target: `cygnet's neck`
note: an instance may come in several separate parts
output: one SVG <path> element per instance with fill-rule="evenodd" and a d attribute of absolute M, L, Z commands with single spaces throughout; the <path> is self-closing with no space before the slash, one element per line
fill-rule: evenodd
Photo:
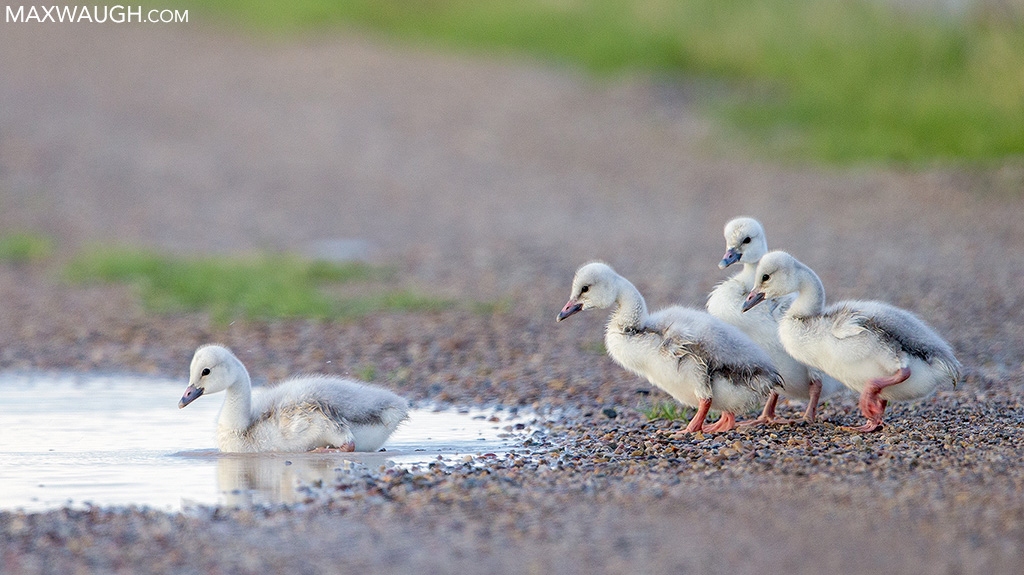
<path fill-rule="evenodd" d="M 813 270 L 798 261 L 796 271 L 798 282 L 798 296 L 789 308 L 787 315 L 798 318 L 806 318 L 820 315 L 824 313 L 825 299 L 825 290 L 820 279 Z"/>
<path fill-rule="evenodd" d="M 620 329 L 637 328 L 641 326 L 648 314 L 647 306 L 643 297 L 633 284 L 624 278 L 619 277 L 617 281 L 618 293 L 616 300 L 617 308 L 612 314 L 609 321 L 609 328 L 614 327 Z"/>
<path fill-rule="evenodd" d="M 218 426 L 240 430 L 248 428 L 251 422 L 252 415 L 251 410 L 251 382 L 249 374 L 242 363 L 236 358 L 232 357 L 233 364 L 231 369 L 237 374 L 233 384 L 227 388 L 225 400 L 218 419 Z"/>
<path fill-rule="evenodd" d="M 752 263 L 744 262 L 741 270 L 732 277 L 743 286 L 745 290 L 749 291 L 754 287 L 756 275 L 757 262 Z"/>

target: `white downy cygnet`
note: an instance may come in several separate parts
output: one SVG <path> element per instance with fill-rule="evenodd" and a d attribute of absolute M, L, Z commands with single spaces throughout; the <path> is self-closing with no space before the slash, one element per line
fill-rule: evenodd
<path fill-rule="evenodd" d="M 859 405 L 868 422 L 852 430 L 867 432 L 880 428 L 884 410 L 889 400 L 912 400 L 925 397 L 944 384 L 955 386 L 961 375 L 961 367 L 949 345 L 926 324 L 911 312 L 878 301 L 844 301 L 825 308 L 825 292 L 819 277 L 809 268 L 785 252 L 771 252 L 761 259 L 755 275 L 755 284 L 744 305 L 744 311 L 769 298 L 781 297 L 794 292 L 798 294 L 779 322 L 779 336 L 786 350 L 797 360 L 823 371 L 861 394 Z"/>
<path fill-rule="evenodd" d="M 649 313 L 643 298 L 635 287 L 606 264 L 597 262 L 584 265 L 576 272 L 569 301 L 558 315 L 560 321 L 582 310 L 614 308 L 606 328 L 605 341 L 608 354 L 622 367 L 644 377 L 683 404 L 697 408 L 697 412 L 686 427 L 685 432 L 707 431 L 714 432 L 731 430 L 735 425 L 735 414 L 755 408 L 774 390 L 782 386 L 782 380 L 768 356 L 742 332 L 702 311 L 676 306 Z M 715 424 L 705 425 L 704 420 L 711 407 L 723 413 Z"/>
<path fill-rule="evenodd" d="M 710 314 L 740 329 L 765 350 L 784 379 L 785 387 L 781 394 L 787 397 L 808 402 L 803 419 L 808 422 L 815 421 L 819 400 L 843 389 L 842 384 L 833 378 L 794 359 L 784 348 L 778 334 L 778 322 L 794 298 L 795 294 L 776 299 L 744 313 L 742 308 L 749 291 L 753 288 L 757 263 L 769 251 L 764 228 L 756 219 L 740 216 L 728 222 L 724 229 L 727 250 L 718 266 L 723 269 L 735 263 L 743 264 L 741 270 L 716 286 L 710 294 L 706 306 Z M 774 392 L 766 402 L 761 415 L 756 419 L 745 423 L 789 423 L 789 421 L 777 418 L 775 412 L 779 394 Z"/>
<path fill-rule="evenodd" d="M 219 450 L 227 452 L 301 452 L 313 450 L 361 451 L 377 451 L 407 416 L 408 402 L 390 391 L 352 380 L 320 375 L 302 376 L 286 380 L 275 386 L 252 393 L 250 376 L 241 361 L 227 348 L 216 345 L 206 345 L 197 349 L 191 362 L 189 384 L 179 403 L 179 408 L 183 408 L 201 396 L 226 391 L 226 397 L 218 418 L 217 437 Z"/>

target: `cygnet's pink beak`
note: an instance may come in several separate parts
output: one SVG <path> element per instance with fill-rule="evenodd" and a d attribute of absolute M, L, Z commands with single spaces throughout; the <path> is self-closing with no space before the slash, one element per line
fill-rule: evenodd
<path fill-rule="evenodd" d="M 561 321 L 582 310 L 583 304 L 571 299 L 565 304 L 555 321 Z"/>
<path fill-rule="evenodd" d="M 204 393 L 204 389 L 189 385 L 183 395 L 179 402 L 178 407 L 183 408 L 199 397 Z"/>
<path fill-rule="evenodd" d="M 765 299 L 765 294 L 756 290 L 756 288 L 750 292 L 746 298 L 742 307 L 742 312 L 745 312 L 752 308 L 761 302 Z"/>
<path fill-rule="evenodd" d="M 724 269 L 730 265 L 740 260 L 743 254 L 736 248 L 729 248 L 725 253 L 721 261 L 719 262 L 718 266 L 720 269 Z"/>

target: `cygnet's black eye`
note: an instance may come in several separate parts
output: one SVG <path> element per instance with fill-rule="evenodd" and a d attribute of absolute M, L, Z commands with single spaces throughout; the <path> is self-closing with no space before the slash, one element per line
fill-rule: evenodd
<path fill-rule="evenodd" d="M 202 371 L 201 375 L 204 376 L 208 376 L 210 373 L 210 369 L 208 368 L 204 368 Z"/>
<path fill-rule="evenodd" d="M 585 293 L 589 291 L 589 285 L 584 285 L 580 290 L 580 292 L 581 294 Z"/>
<path fill-rule="evenodd" d="M 748 236 L 749 237 L 745 237 L 742 241 L 742 244 L 748 244 L 751 242 L 751 238 Z"/>
<path fill-rule="evenodd" d="M 764 274 L 761 278 L 761 283 L 766 282 L 770 279 L 770 275 L 768 274 Z"/>

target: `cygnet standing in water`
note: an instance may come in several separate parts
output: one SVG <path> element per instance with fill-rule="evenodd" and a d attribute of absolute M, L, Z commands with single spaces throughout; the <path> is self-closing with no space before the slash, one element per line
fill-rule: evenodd
<path fill-rule="evenodd" d="M 926 397 L 941 383 L 955 386 L 961 375 L 961 367 L 948 344 L 927 325 L 912 313 L 878 301 L 842 301 L 825 309 L 825 292 L 819 277 L 809 268 L 785 252 L 771 252 L 761 259 L 755 275 L 755 284 L 742 308 L 746 311 L 768 298 L 780 297 L 794 292 L 798 294 L 779 323 L 779 334 L 784 347 L 795 359 L 825 372 L 861 394 L 859 405 L 868 422 L 861 426 L 847 429 L 864 432 L 874 431 L 882 425 L 882 416 L 889 400 L 912 400 Z"/>
<path fill-rule="evenodd" d="M 409 406 L 406 400 L 389 391 L 352 380 L 320 375 L 296 377 L 252 394 L 250 376 L 241 361 L 227 348 L 215 345 L 206 345 L 197 349 L 191 362 L 189 384 L 179 403 L 179 408 L 183 408 L 203 395 L 226 391 L 226 397 L 218 418 L 217 436 L 219 450 L 227 452 L 301 452 L 313 450 L 358 451 L 377 451 L 407 416 Z"/>
<path fill-rule="evenodd" d="M 701 311 L 675 306 L 649 313 L 643 297 L 635 287 L 606 264 L 597 262 L 584 265 L 575 273 L 570 299 L 556 318 L 560 321 L 582 310 L 614 308 L 606 328 L 605 342 L 608 353 L 619 365 L 645 378 L 683 404 L 698 408 L 685 432 L 705 431 L 710 432 L 729 431 L 735 427 L 735 414 L 755 408 L 774 390 L 782 387 L 782 379 L 764 351 L 739 330 Z M 721 412 L 721 418 L 713 424 L 704 425 L 705 416 L 712 407 Z"/>
<path fill-rule="evenodd" d="M 718 266 L 723 269 L 737 262 L 742 263 L 742 270 L 716 286 L 709 296 L 706 306 L 710 314 L 740 329 L 765 350 L 784 379 L 785 387 L 782 393 L 787 397 L 808 402 L 803 419 L 809 423 L 815 420 L 819 399 L 842 389 L 842 383 L 795 360 L 784 348 L 778 335 L 778 322 L 795 296 L 788 296 L 774 300 L 744 313 L 742 309 L 747 295 L 754 285 L 756 268 L 759 261 L 768 251 L 764 228 L 756 219 L 741 216 L 728 222 L 724 229 L 727 250 Z M 777 418 L 775 412 L 779 394 L 773 392 L 768 399 L 761 414 L 757 419 L 740 424 L 785 423 L 790 421 Z"/>

